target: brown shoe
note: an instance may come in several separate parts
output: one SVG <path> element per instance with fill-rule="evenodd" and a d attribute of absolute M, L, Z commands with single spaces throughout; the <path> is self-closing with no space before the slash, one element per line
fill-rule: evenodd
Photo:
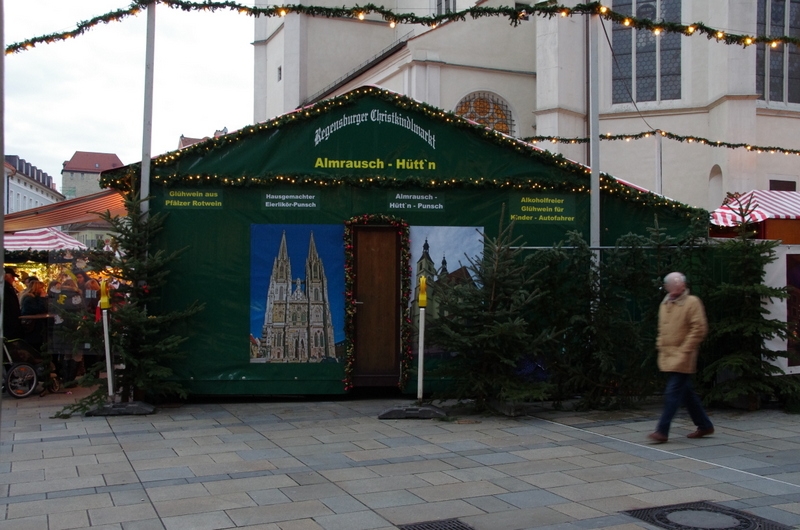
<path fill-rule="evenodd" d="M 655 443 L 664 443 L 668 441 L 668 437 L 665 435 L 657 431 L 652 433 L 647 436 L 648 438 L 649 439 Z"/>
<path fill-rule="evenodd" d="M 712 435 L 715 431 L 713 427 L 706 429 L 699 428 L 695 431 L 687 435 L 687 438 L 695 439 L 696 438 L 701 438 L 707 436 Z"/>

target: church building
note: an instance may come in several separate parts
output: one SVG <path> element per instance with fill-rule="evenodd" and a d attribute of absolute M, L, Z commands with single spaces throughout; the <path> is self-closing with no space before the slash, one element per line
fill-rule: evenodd
<path fill-rule="evenodd" d="M 319 362 L 325 359 L 335 358 L 334 339 L 327 280 L 322 261 L 317 252 L 312 231 L 305 266 L 305 281 L 298 277 L 293 280 L 285 232 L 281 239 L 278 255 L 274 260 L 268 291 L 261 342 L 254 362 Z"/>

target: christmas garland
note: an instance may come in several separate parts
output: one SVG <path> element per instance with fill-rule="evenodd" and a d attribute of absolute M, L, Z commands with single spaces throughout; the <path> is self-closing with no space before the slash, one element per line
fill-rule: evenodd
<path fill-rule="evenodd" d="M 72 262 L 79 259 L 83 259 L 89 262 L 97 260 L 100 256 L 110 254 L 105 251 L 93 249 L 44 250 L 26 249 L 28 250 L 5 250 L 4 259 L 5 263 L 24 263 L 29 261 L 33 262 L 46 264 L 51 263 L 65 263 Z"/>
<path fill-rule="evenodd" d="M 266 7 L 250 7 L 232 1 L 214 2 L 210 0 L 198 3 L 180 0 L 136 0 L 126 9 L 116 10 L 80 23 L 72 30 L 35 37 L 7 46 L 5 51 L 6 55 L 31 49 L 38 44 L 67 40 L 81 35 L 97 25 L 120 21 L 126 17 L 135 15 L 152 4 L 163 4 L 171 8 L 186 11 L 210 11 L 225 10 L 234 11 L 251 16 L 282 17 L 292 13 L 331 18 L 363 19 L 370 14 L 377 14 L 393 26 L 398 23 L 423 25 L 433 27 L 445 22 L 464 21 L 469 17 L 475 19 L 490 16 L 504 16 L 509 18 L 511 25 L 516 26 L 532 14 L 551 18 L 555 16 L 597 15 L 609 21 L 640 30 L 650 31 L 657 35 L 661 33 L 675 33 L 686 35 L 702 34 L 719 42 L 747 47 L 753 44 L 768 44 L 772 49 L 782 44 L 793 44 L 800 47 L 800 39 L 788 36 L 758 36 L 730 34 L 699 22 L 687 25 L 676 23 L 633 17 L 616 12 L 599 2 L 579 4 L 571 8 L 561 5 L 543 3 L 532 6 L 504 7 L 472 7 L 465 10 L 433 16 L 419 16 L 409 13 L 397 13 L 370 3 L 363 6 L 345 7 L 334 7 L 306 6 L 298 4 Z M 604 135 L 603 140 L 622 140 L 641 139 L 657 132 L 668 138 L 679 141 L 697 142 L 715 147 L 740 148 L 762 152 L 790 154 L 800 154 L 800 150 L 772 147 L 753 146 L 748 144 L 714 141 L 694 136 L 682 136 L 662 131 L 651 131 L 630 135 Z M 587 143 L 589 138 L 570 138 L 537 136 L 528 138 L 532 141 L 549 141 L 555 143 Z"/>
<path fill-rule="evenodd" d="M 649 31 L 657 35 L 663 33 L 675 33 L 688 36 L 698 34 L 725 44 L 747 46 L 754 44 L 767 44 L 773 47 L 783 44 L 793 44 L 800 47 L 800 39 L 789 36 L 756 36 L 728 33 L 699 22 L 686 25 L 679 23 L 639 18 L 616 12 L 599 2 L 584 3 L 569 7 L 548 2 L 543 2 L 530 6 L 525 5 L 492 7 L 474 6 L 464 10 L 429 16 L 419 16 L 412 13 L 399 13 L 370 3 L 362 6 L 337 7 L 306 6 L 298 4 L 280 5 L 265 7 L 252 7 L 232 1 L 213 1 L 195 2 L 180 0 L 136 0 L 126 9 L 116 10 L 77 24 L 76 29 L 35 37 L 6 46 L 6 54 L 17 53 L 30 49 L 41 43 L 50 43 L 74 38 L 99 25 L 120 21 L 139 12 L 152 4 L 163 4 L 171 8 L 186 11 L 213 11 L 222 10 L 233 11 L 250 16 L 282 17 L 292 13 L 320 17 L 357 19 L 362 20 L 372 14 L 378 15 L 393 27 L 397 24 L 413 24 L 434 27 L 443 23 L 490 17 L 507 17 L 511 26 L 516 26 L 533 15 L 551 18 L 556 16 L 567 17 L 583 15 L 597 15 L 606 20 L 639 30 Z"/>
<path fill-rule="evenodd" d="M 366 187 L 444 189 L 498 189 L 589 193 L 589 168 L 555 153 L 535 147 L 530 143 L 498 132 L 449 112 L 378 87 L 363 87 L 353 91 L 297 110 L 260 124 L 252 125 L 226 135 L 210 139 L 154 158 L 152 182 L 168 187 L 179 185 L 197 186 L 204 185 L 217 185 L 237 187 L 272 187 L 278 185 L 295 185 L 321 187 L 341 186 Z M 402 109 L 415 111 L 452 126 L 473 131 L 489 141 L 567 172 L 558 179 L 520 177 L 509 179 L 486 179 L 478 177 L 436 180 L 426 176 L 409 175 L 401 179 L 378 174 L 341 175 L 271 174 L 262 176 L 203 174 L 185 175 L 177 172 L 161 174 L 167 169 L 192 156 L 201 156 L 249 137 L 291 124 L 313 119 L 336 108 L 349 105 L 366 96 L 378 97 Z M 611 175 L 600 173 L 601 189 L 609 193 L 616 193 L 627 200 L 655 207 L 668 206 L 682 210 L 689 218 L 701 215 L 698 209 L 646 191 L 637 190 L 619 182 Z M 101 187 L 128 190 L 140 173 L 140 162 L 101 174 Z"/>
<path fill-rule="evenodd" d="M 692 143 L 714 147 L 723 147 L 731 149 L 738 149 L 742 148 L 756 153 L 789 154 L 800 155 L 800 150 L 784 148 L 775 146 L 759 146 L 746 143 L 733 143 L 722 141 L 717 141 L 693 135 L 685 136 L 658 129 L 632 134 L 621 134 L 613 135 L 609 133 L 600 135 L 599 139 L 605 141 L 625 141 L 638 140 L 658 135 L 674 141 Z M 591 139 L 586 137 L 531 136 L 521 139 L 535 145 L 539 142 L 545 142 L 567 144 L 589 144 Z"/>
<path fill-rule="evenodd" d="M 355 316 L 356 308 L 354 292 L 355 276 L 354 266 L 355 262 L 353 234 L 353 227 L 357 225 L 389 225 L 395 227 L 400 238 L 401 300 L 402 312 L 400 334 L 401 362 L 401 370 L 398 386 L 402 389 L 406 384 L 412 361 L 412 351 L 411 347 L 412 329 L 410 300 L 411 296 L 411 279 L 409 225 L 401 219 L 391 216 L 379 214 L 365 214 L 348 219 L 345 223 L 344 235 L 345 249 L 345 340 L 346 350 L 344 388 L 346 392 L 353 388 L 353 382 L 352 378 L 356 360 L 354 339 L 355 333 Z"/>

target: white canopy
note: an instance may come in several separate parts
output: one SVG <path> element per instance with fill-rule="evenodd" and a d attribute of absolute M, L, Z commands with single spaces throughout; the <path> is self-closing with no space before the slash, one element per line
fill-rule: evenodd
<path fill-rule="evenodd" d="M 762 190 L 752 190 L 730 200 L 712 212 L 711 217 L 711 223 L 718 226 L 732 227 L 742 223 L 741 209 L 745 214 L 745 223 L 757 223 L 769 219 L 800 219 L 800 192 L 790 191 Z"/>
<path fill-rule="evenodd" d="M 55 250 L 78 249 L 86 249 L 87 247 L 72 237 L 56 229 L 49 227 L 39 229 L 22 231 L 11 233 L 4 234 L 4 249 L 13 251 L 26 250 L 30 249 L 35 250 Z"/>

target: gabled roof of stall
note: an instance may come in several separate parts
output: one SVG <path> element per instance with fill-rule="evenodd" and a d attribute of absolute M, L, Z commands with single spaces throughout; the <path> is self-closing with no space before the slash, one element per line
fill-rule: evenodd
<path fill-rule="evenodd" d="M 382 88 L 366 86 L 260 123 L 152 158 L 151 183 L 165 186 L 186 185 L 266 186 L 293 184 L 325 186 L 343 184 L 370 187 L 419 187 L 435 189 L 459 187 L 501 188 L 588 193 L 590 186 L 590 170 L 585 166 L 451 113 Z M 695 217 L 701 210 L 628 185 L 606 174 L 601 174 L 602 193 L 615 193 L 625 200 L 682 210 Z M 140 163 L 104 172 L 101 177 L 101 185 L 125 189 L 140 172 Z"/>
<path fill-rule="evenodd" d="M 746 223 L 755 223 L 764 221 L 768 219 L 800 219 L 800 192 L 792 191 L 764 190 L 752 190 L 743 194 L 730 197 L 724 202 L 722 206 L 712 212 L 711 223 L 719 226 L 732 227 L 737 226 L 742 223 L 742 214 L 744 214 Z"/>

